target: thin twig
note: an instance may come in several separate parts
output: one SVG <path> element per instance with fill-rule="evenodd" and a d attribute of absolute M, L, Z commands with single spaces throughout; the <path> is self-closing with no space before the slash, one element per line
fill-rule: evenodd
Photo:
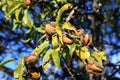
<path fill-rule="evenodd" d="M 63 64 L 65 68 L 66 68 L 68 72 L 74 80 L 76 80 L 74 77 L 74 76 L 70 70 L 70 67 L 69 69 L 65 62 Z M 62 59 L 64 60 L 63 56 Z"/>
<path fill-rule="evenodd" d="M 66 22 L 70 21 L 70 20 L 72 17 L 75 11 L 78 7 L 76 7 L 78 6 L 74 7 L 72 11 L 71 11 L 69 15 L 66 19 Z"/>

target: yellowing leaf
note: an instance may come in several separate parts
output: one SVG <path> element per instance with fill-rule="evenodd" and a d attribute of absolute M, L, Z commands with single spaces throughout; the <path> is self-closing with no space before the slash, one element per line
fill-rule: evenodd
<path fill-rule="evenodd" d="M 56 26 L 56 31 L 59 36 L 62 36 L 62 29 L 58 26 Z"/>
<path fill-rule="evenodd" d="M 62 6 L 63 7 L 59 9 L 61 10 L 58 11 L 58 13 L 56 20 L 57 25 L 58 24 L 64 11 L 69 9 L 73 7 L 73 5 L 69 3 L 66 4 Z"/>
<path fill-rule="evenodd" d="M 52 44 L 54 49 L 58 48 L 59 46 L 59 41 L 57 35 L 55 34 L 56 35 L 52 35 Z"/>
<path fill-rule="evenodd" d="M 69 30 L 73 30 L 76 34 L 77 32 L 77 30 L 75 26 L 74 26 L 69 22 L 65 22 L 63 25 L 64 28 Z"/>
<path fill-rule="evenodd" d="M 47 71 L 48 70 L 49 62 L 48 62 L 44 65 L 44 69 Z"/>
<path fill-rule="evenodd" d="M 88 52 L 80 52 L 80 58 L 84 61 L 82 62 L 86 63 L 85 61 L 88 57 L 89 59 L 90 53 Z"/>
<path fill-rule="evenodd" d="M 106 55 L 105 57 L 105 52 L 101 51 L 103 52 L 99 52 L 99 53 L 101 56 L 102 60 L 107 60 Z"/>
<path fill-rule="evenodd" d="M 102 66 L 102 61 L 105 60 L 106 60 L 105 52 L 99 52 L 95 51 L 92 55 Z"/>
<path fill-rule="evenodd" d="M 80 47 L 80 50 L 77 50 L 76 53 L 79 58 L 84 62 L 82 63 L 86 63 L 85 60 L 87 60 L 90 56 L 90 54 L 87 47 L 85 45 L 84 47 Z"/>

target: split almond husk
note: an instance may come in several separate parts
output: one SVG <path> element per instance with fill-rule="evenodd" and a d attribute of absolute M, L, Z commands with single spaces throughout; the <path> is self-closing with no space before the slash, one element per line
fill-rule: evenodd
<path fill-rule="evenodd" d="M 39 79 L 40 77 L 40 72 L 38 72 L 33 70 L 31 71 L 30 72 L 30 73 L 32 77 L 32 78 Z"/>
<path fill-rule="evenodd" d="M 50 22 L 50 24 L 54 27 L 56 27 L 56 22 Z"/>
<path fill-rule="evenodd" d="M 80 36 L 85 33 L 84 29 L 80 29 L 82 30 L 78 30 L 76 34 L 76 36 Z"/>
<path fill-rule="evenodd" d="M 23 77 L 28 80 L 31 79 L 39 80 L 37 79 L 39 79 L 41 74 L 39 74 L 41 73 L 36 70 L 32 69 L 28 70 L 27 71 L 27 72 L 23 74 Z"/>
<path fill-rule="evenodd" d="M 86 65 L 86 71 L 92 73 L 98 74 L 102 74 L 103 72 L 103 68 L 99 63 L 95 61 L 90 61 L 92 62 L 88 62 Z"/>
<path fill-rule="evenodd" d="M 69 38 L 65 35 L 64 34 L 62 38 L 63 42 L 63 43 L 68 44 L 72 44 L 73 42 L 73 40 Z"/>
<path fill-rule="evenodd" d="M 55 26 L 53 25 L 56 25 L 52 23 L 50 24 L 46 24 L 45 27 L 45 32 L 49 35 L 53 34 L 54 32 L 55 34 Z"/>
<path fill-rule="evenodd" d="M 83 40 L 83 44 L 86 46 L 90 45 L 92 41 L 92 37 L 88 34 L 86 34 L 85 36 L 84 34 Z"/>
<path fill-rule="evenodd" d="M 24 0 L 25 5 L 26 4 L 30 4 L 32 2 L 29 0 Z"/>
<path fill-rule="evenodd" d="M 31 54 L 25 57 L 25 64 L 27 68 L 31 68 L 31 66 L 33 66 L 37 63 L 39 56 L 40 55 L 36 52 L 32 52 Z"/>

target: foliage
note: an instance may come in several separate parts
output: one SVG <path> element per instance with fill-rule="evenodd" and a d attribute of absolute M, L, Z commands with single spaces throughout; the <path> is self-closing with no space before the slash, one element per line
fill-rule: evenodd
<path fill-rule="evenodd" d="M 20 60 L 21 59 L 19 64 L 17 65 L 16 66 L 16 70 L 14 72 L 14 78 L 18 79 L 19 80 L 23 80 L 25 79 L 21 76 L 23 76 L 24 68 L 24 58 L 21 54 L 20 56 Z"/>
<path fill-rule="evenodd" d="M 69 68 L 71 65 L 72 58 L 73 59 L 79 60 L 87 67 L 86 70 L 87 71 L 94 74 L 100 73 L 98 74 L 103 74 L 103 68 L 104 68 L 103 64 L 103 60 L 107 60 L 106 57 L 105 52 L 97 49 L 96 50 L 92 41 L 97 39 L 98 36 L 94 35 L 93 34 L 94 38 L 89 34 L 87 33 L 85 29 L 79 29 L 79 26 L 87 20 L 92 22 L 90 28 L 94 30 L 96 26 L 97 28 L 101 24 L 102 18 L 96 19 L 96 17 L 93 20 L 89 14 L 85 17 L 86 12 L 79 10 L 75 13 L 75 10 L 77 10 L 77 6 L 75 9 L 75 7 L 72 3 L 71 4 L 72 0 L 53 0 L 49 2 L 49 5 L 45 5 L 48 3 L 46 0 L 41 1 L 41 0 L 38 1 L 34 0 L 13 0 L 15 1 L 9 0 L 5 0 L 7 1 L 2 0 L 0 3 L 1 7 L 2 5 L 2 10 L 4 11 L 6 20 L 12 20 L 12 30 L 15 30 L 17 27 L 20 31 L 23 27 L 27 29 L 26 35 L 24 39 L 24 43 L 28 43 L 35 40 L 37 33 L 38 35 L 38 43 L 37 47 L 26 57 L 32 56 L 37 57 L 35 56 L 39 56 L 35 54 L 39 54 L 40 59 L 41 57 L 43 58 L 41 66 L 36 66 L 36 60 L 38 61 L 38 59 L 28 59 L 30 61 L 29 65 L 25 63 L 29 63 L 28 62 L 26 58 L 24 62 L 23 56 L 19 57 L 21 58 L 21 62 L 15 67 L 17 68 L 14 72 L 14 76 L 15 78 L 19 78 L 19 80 L 23 80 L 22 75 L 23 77 L 24 66 L 24 64 L 27 70 L 26 74 L 27 73 L 29 73 L 33 76 L 32 72 L 31 74 L 30 72 L 31 68 L 35 67 L 35 69 L 39 69 L 37 67 L 41 67 L 42 66 L 43 69 L 48 70 L 48 66 L 50 62 L 54 62 L 55 66 L 59 69 L 62 68 L 62 62 L 61 58 L 65 59 L 65 63 Z M 35 6 L 34 4 L 36 3 L 39 2 L 35 5 L 38 5 L 42 11 L 38 13 L 35 13 L 35 16 L 31 17 L 32 13 L 30 13 L 34 10 Z M 100 14 L 100 12 L 101 6 L 97 6 L 97 10 L 93 8 L 93 14 L 104 17 Z M 72 24 L 74 23 L 70 20 L 73 20 L 73 16 L 77 17 L 78 15 L 80 13 L 79 17 L 82 19 L 77 18 L 79 24 Z M 35 19 L 40 19 L 42 23 L 41 24 L 37 23 Z M 39 73 L 40 71 L 39 70 L 35 70 L 35 74 Z M 50 20 L 47 20 L 46 17 L 50 17 Z M 93 21 L 94 20 L 96 20 L 96 23 Z M 6 63 L 6 61 L 4 64 L 0 63 L 3 65 Z M 96 6 L 97 5 L 94 5 L 96 9 Z M 52 8 L 50 7 L 52 4 Z M 11 61 L 13 60 L 9 60 L 9 62 Z M 52 47 L 49 46 L 52 45 Z M 95 0 L 93 3 L 94 4 Z M 107 17 L 106 20 L 108 19 Z"/>

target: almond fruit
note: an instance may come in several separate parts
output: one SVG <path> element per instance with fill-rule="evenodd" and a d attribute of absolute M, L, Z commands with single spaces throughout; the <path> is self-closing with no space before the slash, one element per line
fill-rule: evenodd
<path fill-rule="evenodd" d="M 86 70 L 87 72 L 96 73 L 102 73 L 103 72 L 103 68 L 98 62 L 92 61 L 93 62 L 89 62 L 86 66 Z"/>
<path fill-rule="evenodd" d="M 30 72 L 30 73 L 32 77 L 32 78 L 39 79 L 40 77 L 40 72 L 38 72 L 33 70 L 31 71 Z"/>
<path fill-rule="evenodd" d="M 53 34 L 54 32 L 55 34 L 55 27 L 54 27 L 52 23 L 52 25 L 50 24 L 46 24 L 45 27 L 45 32 L 49 35 Z"/>
<path fill-rule="evenodd" d="M 76 36 L 80 36 L 85 33 L 84 29 L 80 29 L 82 30 L 78 30 L 76 34 Z"/>
<path fill-rule="evenodd" d="M 63 42 L 63 43 L 68 44 L 72 44 L 73 42 L 73 40 L 69 38 L 65 35 L 64 34 L 62 38 Z"/>
<path fill-rule="evenodd" d="M 26 4 L 30 4 L 32 2 L 29 0 L 24 0 L 25 5 Z"/>
<path fill-rule="evenodd" d="M 87 46 L 92 42 L 92 37 L 91 39 L 90 35 L 86 34 L 83 38 L 83 43 L 86 47 Z"/>

